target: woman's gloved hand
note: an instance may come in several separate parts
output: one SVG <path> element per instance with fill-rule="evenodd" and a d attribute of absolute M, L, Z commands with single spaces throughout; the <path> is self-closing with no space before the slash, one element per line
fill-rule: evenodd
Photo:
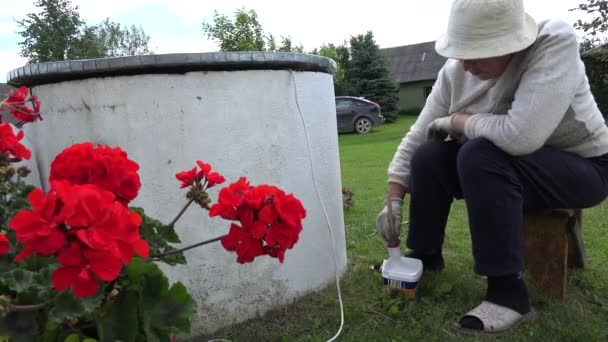
<path fill-rule="evenodd" d="M 387 243 L 389 247 L 395 247 L 400 245 L 400 233 L 403 199 L 396 197 L 392 197 L 387 200 L 381 212 L 377 216 L 376 221 L 378 234 L 379 233 Z"/>
<path fill-rule="evenodd" d="M 445 140 L 449 136 L 457 140 L 462 134 L 453 127 L 452 120 L 452 116 L 448 116 L 435 119 L 427 126 L 426 136 L 428 140 L 432 140 L 441 141 Z"/>

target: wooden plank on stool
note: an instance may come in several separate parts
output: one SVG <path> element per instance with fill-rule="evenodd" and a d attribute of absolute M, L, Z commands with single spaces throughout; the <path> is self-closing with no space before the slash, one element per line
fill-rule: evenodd
<path fill-rule="evenodd" d="M 572 214 L 570 211 L 559 210 L 542 213 L 528 213 L 524 215 L 524 248 L 525 268 L 529 272 L 536 287 L 553 296 L 559 298 L 564 298 L 566 289 L 566 282 L 568 262 L 568 221 Z"/>
<path fill-rule="evenodd" d="M 571 268 L 584 268 L 586 261 L 586 254 L 582 238 L 581 228 L 582 230 L 582 209 L 577 209 L 572 217 L 570 217 L 568 224 L 569 241 L 568 262 L 568 266 Z"/>

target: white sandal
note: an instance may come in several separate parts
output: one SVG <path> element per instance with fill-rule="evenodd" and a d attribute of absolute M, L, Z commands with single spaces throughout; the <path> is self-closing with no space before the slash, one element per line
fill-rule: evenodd
<path fill-rule="evenodd" d="M 481 304 L 460 318 L 469 316 L 479 319 L 483 325 L 483 330 L 477 330 L 464 328 L 457 322 L 454 323 L 454 328 L 459 331 L 472 334 L 500 335 L 504 333 L 522 322 L 530 321 L 536 319 L 537 315 L 536 311 L 532 309 L 527 313 L 523 315 L 512 309 L 487 301 L 483 301 Z"/>

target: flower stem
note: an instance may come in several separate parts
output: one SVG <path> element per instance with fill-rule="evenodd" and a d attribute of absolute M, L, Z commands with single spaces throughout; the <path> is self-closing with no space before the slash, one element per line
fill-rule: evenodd
<path fill-rule="evenodd" d="M 23 305 L 9 305 L 9 311 L 14 312 L 21 312 L 36 311 L 44 308 L 48 305 L 45 303 L 39 303 L 41 304 Z"/>
<path fill-rule="evenodd" d="M 169 227 L 173 228 L 175 224 L 179 219 L 185 212 L 188 207 L 193 203 L 194 199 L 195 198 L 191 198 L 172 221 L 171 222 L 169 225 Z"/>
<path fill-rule="evenodd" d="M 168 231 L 169 231 L 174 228 L 175 224 L 181 217 L 185 212 L 189 206 L 193 203 L 194 199 L 195 198 L 191 198 L 180 211 L 172 221 L 168 224 L 166 229 L 162 232 L 160 234 L 162 238 Z"/>
<path fill-rule="evenodd" d="M 223 235 L 212 239 L 203 241 L 183 248 L 156 255 L 151 256 L 151 258 L 156 259 L 175 254 L 179 253 L 198 247 L 214 242 L 218 241 L 228 235 Z"/>

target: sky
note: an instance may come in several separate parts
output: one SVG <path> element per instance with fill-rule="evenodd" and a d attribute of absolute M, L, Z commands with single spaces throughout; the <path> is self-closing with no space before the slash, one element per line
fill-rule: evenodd
<path fill-rule="evenodd" d="M 238 8 L 255 9 L 265 33 L 272 33 L 275 37 L 290 36 L 295 44 L 302 44 L 306 52 L 327 43 L 340 44 L 351 37 L 371 30 L 379 46 L 383 48 L 436 40 L 446 29 L 451 0 L 379 0 L 371 1 L 349 0 L 304 0 L 296 1 L 272 0 L 70 0 L 73 4 L 79 6 L 80 17 L 90 25 L 94 25 L 107 18 L 122 25 L 140 25 L 151 38 L 150 45 L 156 53 L 212 52 L 218 50 L 216 43 L 208 39 L 202 32 L 202 22 L 212 23 L 214 10 L 233 18 L 233 14 Z M 19 56 L 20 48 L 18 43 L 24 39 L 17 33 L 20 29 L 15 22 L 36 11 L 33 0 L 0 0 L 0 82 L 5 82 L 7 72 L 24 65 L 27 61 Z M 572 24 L 579 18 L 586 18 L 582 11 L 568 11 L 586 0 L 524 0 L 524 6 L 527 12 L 539 21 L 551 18 L 560 19 Z"/>

